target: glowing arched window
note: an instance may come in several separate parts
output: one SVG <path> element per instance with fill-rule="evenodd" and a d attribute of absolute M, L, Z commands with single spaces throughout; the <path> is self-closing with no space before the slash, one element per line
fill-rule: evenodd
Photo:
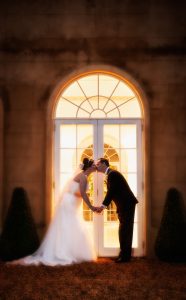
<path fill-rule="evenodd" d="M 114 162 L 115 163 L 119 161 L 119 157 L 117 152 L 116 151 L 111 145 L 105 144 L 104 145 L 104 158 L 108 159 L 110 163 Z M 93 145 L 91 145 L 87 147 L 84 151 L 81 157 L 81 162 L 85 158 L 93 159 Z"/>
<path fill-rule="evenodd" d="M 64 89 L 59 97 L 56 109 L 56 118 L 125 118 L 141 118 L 141 111 L 139 101 L 137 95 L 126 82 L 115 76 L 102 73 L 93 73 L 93 74 L 81 77 L 70 84 Z"/>

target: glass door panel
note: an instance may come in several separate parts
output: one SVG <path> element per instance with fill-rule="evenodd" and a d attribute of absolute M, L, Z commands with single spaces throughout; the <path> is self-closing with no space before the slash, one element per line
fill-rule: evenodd
<path fill-rule="evenodd" d="M 111 168 L 120 171 L 128 182 L 134 194 L 137 196 L 138 193 L 137 188 L 137 124 L 103 124 L 103 156 L 109 160 Z M 102 229 L 103 237 L 103 242 L 101 252 L 104 253 L 111 253 L 115 254 L 119 246 L 118 230 L 119 224 L 115 205 L 112 201 L 107 210 L 104 210 L 103 219 L 103 231 Z M 135 216 L 135 220 L 132 246 L 135 248 L 138 246 L 138 226 L 137 217 L 138 213 L 136 210 Z M 106 182 L 105 184 L 103 193 L 106 194 Z"/>
<path fill-rule="evenodd" d="M 60 124 L 57 129 L 59 133 L 58 149 L 57 149 L 56 153 L 59 153 L 58 160 L 58 164 L 59 172 L 56 178 L 56 182 L 58 186 L 58 197 L 60 197 L 61 192 L 69 178 L 71 178 L 74 172 L 78 167 L 79 163 L 86 157 L 92 158 L 94 152 L 93 145 L 94 131 L 93 133 L 94 128 L 92 124 Z M 84 218 L 87 223 L 88 228 L 91 234 L 93 234 L 93 214 L 91 210 L 87 206 L 84 201 L 82 204 L 82 213 Z M 89 187 L 88 192 L 91 202 L 93 202 L 94 194 L 94 185 L 93 176 L 90 176 L 89 181 Z"/>

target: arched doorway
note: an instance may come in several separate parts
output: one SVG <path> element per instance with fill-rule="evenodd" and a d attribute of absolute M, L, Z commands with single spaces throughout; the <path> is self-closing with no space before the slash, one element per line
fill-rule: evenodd
<path fill-rule="evenodd" d="M 142 132 L 143 120 L 142 109 L 139 97 L 125 79 L 115 74 L 103 71 L 94 71 L 78 77 L 64 87 L 58 97 L 55 112 L 54 123 L 55 121 L 54 162 L 54 178 L 55 182 L 54 199 L 58 199 L 61 191 L 65 183 L 72 174 L 84 156 L 92 157 L 96 159 L 104 156 L 108 158 L 112 167 L 120 171 L 125 177 L 139 201 L 136 211 L 135 218 L 133 244 L 133 253 L 136 257 L 144 255 L 143 212 L 143 191 Z M 103 215 L 92 214 L 84 203 L 82 208 L 82 212 L 92 235 L 94 235 L 98 256 L 112 256 L 117 255 L 119 247 L 118 234 L 118 223 L 115 205 L 112 203 L 108 210 L 104 211 Z M 90 179 L 90 197 L 95 204 L 98 205 L 103 201 L 105 191 L 104 176 L 96 173 Z"/>

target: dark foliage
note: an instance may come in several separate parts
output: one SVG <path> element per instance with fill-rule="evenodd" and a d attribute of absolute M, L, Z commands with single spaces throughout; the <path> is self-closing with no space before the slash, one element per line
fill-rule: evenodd
<path fill-rule="evenodd" d="M 181 193 L 175 188 L 170 188 L 167 195 L 162 218 L 158 234 L 155 243 L 155 252 L 157 256 L 160 260 L 171 262 L 186 262 L 186 215 L 184 203 Z"/>
<path fill-rule="evenodd" d="M 35 224 L 32 215 L 27 194 L 23 188 L 19 187 L 14 189 L 10 205 L 5 221 L 0 239 L 0 259 L 3 261 L 9 261 L 23 257 L 32 253 L 38 248 L 39 244 L 39 239 L 37 233 Z"/>

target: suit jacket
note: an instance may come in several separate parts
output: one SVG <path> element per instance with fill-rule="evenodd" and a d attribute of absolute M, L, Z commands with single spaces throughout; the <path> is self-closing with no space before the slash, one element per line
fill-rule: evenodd
<path fill-rule="evenodd" d="M 107 206 L 111 203 L 112 199 L 115 203 L 117 208 L 117 212 L 120 213 L 125 210 L 128 210 L 138 202 L 136 198 L 130 188 L 126 180 L 120 172 L 114 170 L 110 170 L 108 174 L 107 185 L 107 192 L 105 198 L 103 202 L 103 205 Z"/>

